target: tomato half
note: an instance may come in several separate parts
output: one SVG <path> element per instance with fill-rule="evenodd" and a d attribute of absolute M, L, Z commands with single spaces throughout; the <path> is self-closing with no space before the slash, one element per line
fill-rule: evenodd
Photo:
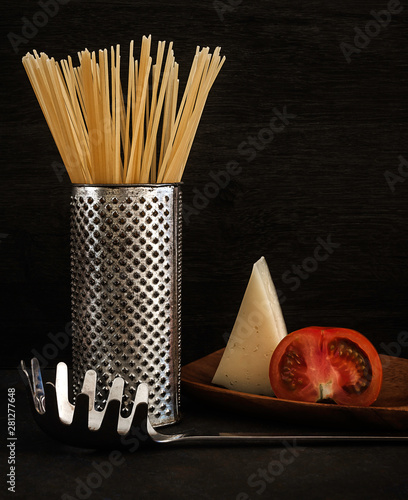
<path fill-rule="evenodd" d="M 368 406 L 376 400 L 380 392 L 382 381 L 382 365 L 378 354 L 375 348 L 367 338 L 357 331 L 341 328 L 308 327 L 293 332 L 288 335 L 279 343 L 272 356 L 270 364 L 270 379 L 272 388 L 277 398 L 299 401 L 314 402 L 328 400 L 332 400 L 341 405 L 360 406 Z"/>

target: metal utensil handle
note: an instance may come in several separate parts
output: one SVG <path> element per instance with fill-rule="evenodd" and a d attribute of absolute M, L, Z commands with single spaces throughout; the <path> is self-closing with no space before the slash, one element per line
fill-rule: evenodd
<path fill-rule="evenodd" d="M 302 445 L 314 445 L 344 443 L 366 443 L 373 442 L 377 443 L 381 442 L 388 443 L 403 443 L 408 444 L 408 436 L 364 435 L 360 436 L 350 435 L 270 435 L 259 435 L 236 433 L 238 434 L 196 435 L 174 435 L 168 437 L 162 434 L 160 436 L 151 436 L 155 442 L 159 444 L 188 445 L 238 445 L 242 444 L 255 445 L 283 445 L 289 447 L 298 447 Z"/>

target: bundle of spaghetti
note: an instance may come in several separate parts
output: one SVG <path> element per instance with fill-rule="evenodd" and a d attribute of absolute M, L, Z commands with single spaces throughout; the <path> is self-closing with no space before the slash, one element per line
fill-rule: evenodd
<path fill-rule="evenodd" d="M 127 84 L 127 92 L 123 93 L 120 73 L 121 67 L 120 46 L 111 47 L 110 58 L 107 50 L 99 50 L 98 54 L 84 50 L 78 53 L 79 65 L 74 67 L 71 56 L 59 62 L 43 53 L 26 54 L 23 58 L 23 64 L 72 183 L 91 184 L 173 183 L 181 180 L 209 92 L 225 60 L 225 56 L 221 58 L 218 46 L 211 55 L 208 48 L 197 47 L 183 95 L 179 101 L 178 65 L 175 60 L 171 42 L 165 54 L 166 42 L 159 42 L 154 65 L 151 53 L 151 36 L 142 39 L 139 61 L 134 59 L 134 42 L 130 42 Z"/>

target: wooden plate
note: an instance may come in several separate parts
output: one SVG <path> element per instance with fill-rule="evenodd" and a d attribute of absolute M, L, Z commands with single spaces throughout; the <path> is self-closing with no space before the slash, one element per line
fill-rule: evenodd
<path fill-rule="evenodd" d="M 182 367 L 181 381 L 183 392 L 207 402 L 232 410 L 275 419 L 322 426 L 338 426 L 342 428 L 373 427 L 385 429 L 408 430 L 408 360 L 384 355 L 380 355 L 383 366 L 383 383 L 379 398 L 371 407 L 355 407 L 330 404 L 297 402 L 239 392 L 213 385 L 211 381 L 222 356 L 224 348 Z"/>

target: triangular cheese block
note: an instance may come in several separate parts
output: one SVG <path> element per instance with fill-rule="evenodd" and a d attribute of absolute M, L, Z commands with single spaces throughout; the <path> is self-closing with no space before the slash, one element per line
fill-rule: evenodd
<path fill-rule="evenodd" d="M 274 395 L 269 380 L 269 367 L 271 356 L 277 345 L 287 333 L 286 327 L 277 295 L 265 258 L 261 257 L 254 265 L 232 332 L 217 370 L 211 383 L 241 392 L 263 395 Z"/>

